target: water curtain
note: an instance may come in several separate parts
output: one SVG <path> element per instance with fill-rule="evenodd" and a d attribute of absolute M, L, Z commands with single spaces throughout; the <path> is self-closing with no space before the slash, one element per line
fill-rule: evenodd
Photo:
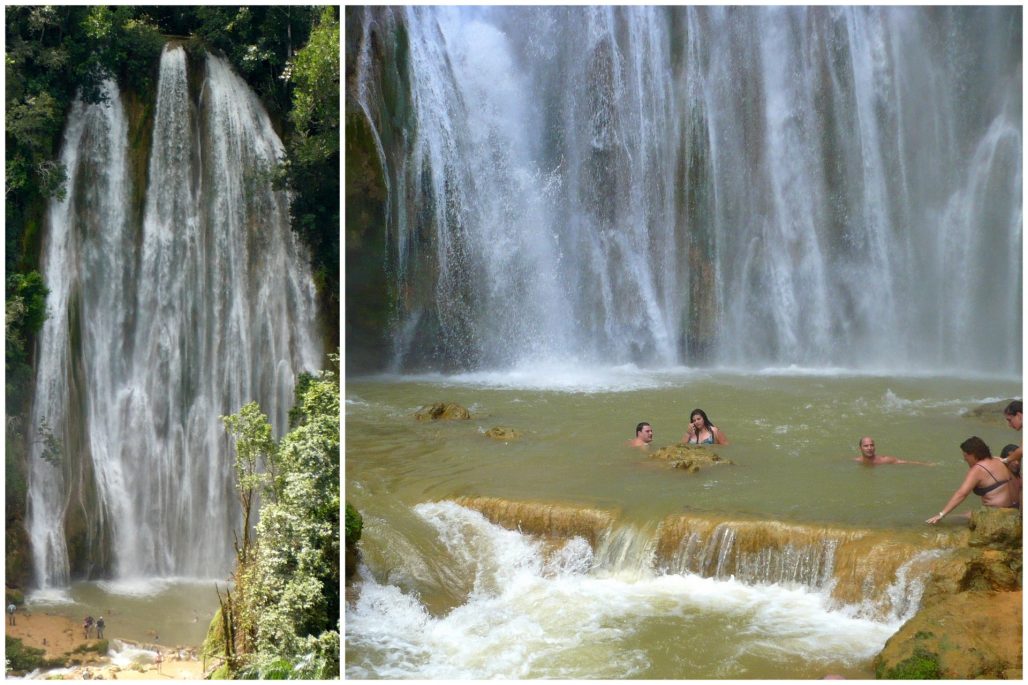
<path fill-rule="evenodd" d="M 392 368 L 500 368 L 560 359 L 590 364 L 719 365 L 759 368 L 769 365 L 841 366 L 858 369 L 950 369 L 1008 375 L 1021 370 L 1021 16 L 1018 8 L 441 8 L 418 7 L 351 10 L 354 80 L 349 105 L 369 127 L 387 191 L 385 268 L 392 304 Z"/>
<path fill-rule="evenodd" d="M 66 128 L 62 157 L 69 179 L 67 196 L 50 206 L 42 266 L 50 291 L 47 320 L 41 333 L 32 425 L 37 432 L 31 451 L 28 516 L 37 585 L 64 586 L 72 576 L 222 576 L 231 568 L 233 532 L 240 524 L 230 444 L 218 418 L 256 399 L 281 435 L 284 431 L 298 373 L 321 367 L 321 344 L 315 326 L 315 293 L 306 256 L 289 228 L 288 195 L 273 189 L 268 173 L 284 151 L 259 100 L 223 59 L 212 55 L 190 62 L 183 47 L 168 46 L 161 57 L 150 155 L 145 174 L 133 174 L 125 101 L 114 83 L 105 84 L 105 103 L 74 103 Z M 203 69 L 195 93 L 187 77 L 189 68 Z M 145 189 L 134 188 L 135 178 L 147 178 Z"/>

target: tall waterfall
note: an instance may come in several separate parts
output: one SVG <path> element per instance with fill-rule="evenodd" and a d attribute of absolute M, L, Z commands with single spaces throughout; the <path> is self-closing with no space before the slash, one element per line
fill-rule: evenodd
<path fill-rule="evenodd" d="M 557 360 L 591 364 L 720 365 L 748 368 L 790 364 L 876 370 L 946 370 L 1007 375 L 1021 373 L 1022 110 L 1020 8 L 682 8 L 412 8 L 349 9 L 350 121 L 365 121 L 377 159 L 370 165 L 348 158 L 348 174 L 381 168 L 386 229 L 383 269 L 390 291 L 392 351 L 383 362 L 397 367 L 502 367 Z"/>
<path fill-rule="evenodd" d="M 233 531 L 240 526 L 230 443 L 218 418 L 256 399 L 280 435 L 284 431 L 298 373 L 320 368 L 322 350 L 315 324 L 315 294 L 307 257 L 290 231 L 287 194 L 273 190 L 265 172 L 283 155 L 283 147 L 257 98 L 221 58 L 206 55 L 199 93 L 191 93 L 185 50 L 169 46 L 162 54 L 144 201 L 134 212 L 132 169 L 125 105 L 114 83 L 106 84 L 106 104 L 74 104 L 65 133 L 62 159 L 70 180 L 66 198 L 50 206 L 42 266 L 49 288 L 48 317 L 40 338 L 32 427 L 46 427 L 32 444 L 28 516 L 37 583 L 42 587 L 66 585 L 72 575 L 221 577 L 231 568 Z"/>

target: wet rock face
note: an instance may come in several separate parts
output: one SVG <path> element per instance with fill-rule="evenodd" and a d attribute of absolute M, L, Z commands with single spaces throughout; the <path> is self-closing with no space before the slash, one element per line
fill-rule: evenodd
<path fill-rule="evenodd" d="M 877 678 L 960 679 L 995 678 L 1022 678 L 1022 569 L 1021 514 L 1018 510 L 985 508 L 971 514 L 968 546 L 959 549 L 936 567 L 926 585 L 920 610 L 887 643 L 875 661 Z"/>
<path fill-rule="evenodd" d="M 1012 592 L 967 592 L 959 593 L 922 609 L 891 638 L 876 661 L 876 676 L 880 679 L 912 678 L 923 679 L 955 679 L 1004 678 L 1010 671 L 1021 671 L 1022 591 Z"/>
<path fill-rule="evenodd" d="M 470 412 L 459 404 L 438 402 L 430 406 L 421 407 L 413 416 L 419 421 L 456 420 L 466 420 L 471 418 Z"/>
<path fill-rule="evenodd" d="M 967 410 L 963 413 L 963 417 L 976 419 L 989 424 L 1006 426 L 1003 411 L 1009 404 L 1012 401 L 1008 399 L 994 402 L 985 403 Z"/>
<path fill-rule="evenodd" d="M 691 473 L 695 473 L 702 469 L 717 465 L 734 464 L 729 460 L 723 459 L 716 453 L 711 451 L 707 448 L 693 445 L 676 444 L 661 448 L 652 454 L 651 458 L 666 461 L 671 468 L 685 470 Z"/>

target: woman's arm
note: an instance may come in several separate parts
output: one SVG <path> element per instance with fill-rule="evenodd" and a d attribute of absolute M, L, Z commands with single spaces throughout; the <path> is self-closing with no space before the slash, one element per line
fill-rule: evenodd
<path fill-rule="evenodd" d="M 970 469 L 962 484 L 938 514 L 926 520 L 926 523 L 933 524 L 937 523 L 946 515 L 958 506 L 973 490 L 979 479 L 979 474 L 975 473 L 973 469 Z"/>
<path fill-rule="evenodd" d="M 728 439 L 720 429 L 716 427 L 712 427 L 712 432 L 714 436 L 716 444 L 728 445 L 729 443 Z"/>

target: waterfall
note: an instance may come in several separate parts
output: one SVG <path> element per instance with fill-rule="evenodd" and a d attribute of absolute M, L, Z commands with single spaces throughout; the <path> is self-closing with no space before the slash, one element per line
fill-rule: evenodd
<path fill-rule="evenodd" d="M 50 205 L 42 265 L 49 288 L 48 317 L 40 337 L 32 427 L 49 426 L 61 455 L 48 461 L 46 430 L 37 435 L 32 446 L 28 516 L 37 583 L 42 587 L 65 585 L 73 575 L 221 577 L 231 569 L 233 532 L 240 524 L 230 443 L 218 418 L 257 400 L 279 436 L 285 431 L 297 374 L 321 367 L 321 344 L 315 326 L 315 293 L 307 258 L 290 230 L 287 194 L 272 189 L 267 173 L 284 150 L 257 98 L 221 57 L 205 55 L 197 94 L 191 90 L 185 49 L 168 45 L 161 57 L 144 203 L 134 213 L 128 127 L 122 98 L 113 82 L 105 85 L 106 103 L 86 105 L 76 100 L 65 131 L 62 159 L 70 180 L 66 198 Z"/>
<path fill-rule="evenodd" d="M 382 266 L 390 291 L 392 350 L 381 361 L 396 368 L 496 368 L 555 361 L 591 364 L 702 365 L 760 368 L 769 365 L 839 366 L 862 370 L 941 369 L 1008 375 L 1021 371 L 1021 68 L 1019 8 L 643 8 L 413 8 L 348 9 L 355 78 L 348 92 L 348 115 L 366 123 L 385 195 L 386 247 Z M 351 333 L 347 342 L 357 349 L 362 336 Z"/>

